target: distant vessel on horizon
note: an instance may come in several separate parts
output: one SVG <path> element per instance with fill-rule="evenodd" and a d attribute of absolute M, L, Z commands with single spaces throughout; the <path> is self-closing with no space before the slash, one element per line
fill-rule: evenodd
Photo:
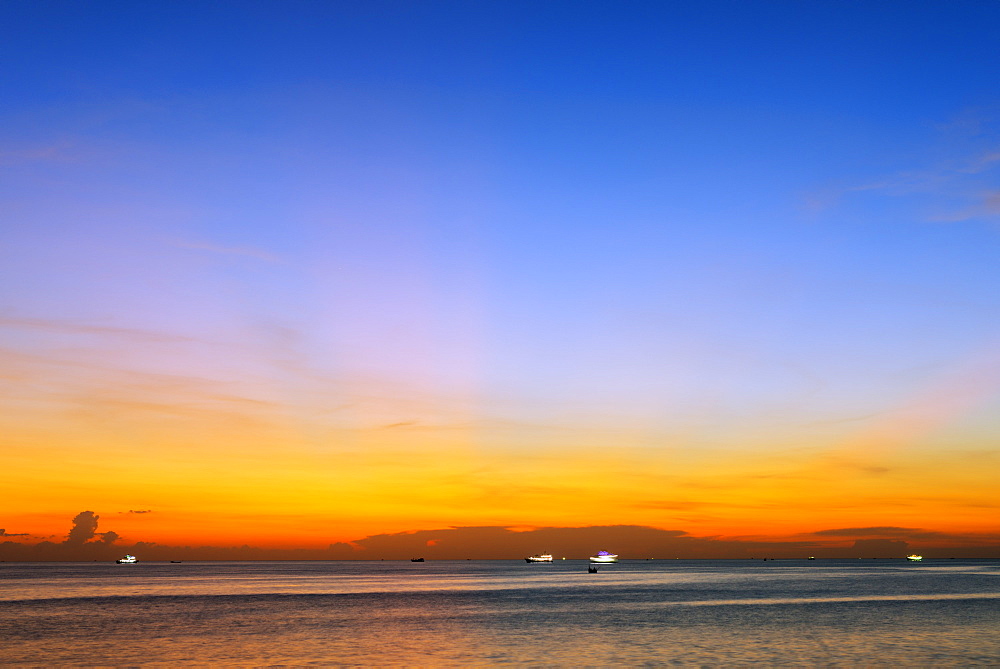
<path fill-rule="evenodd" d="M 921 555 L 913 554 L 909 555 L 908 555 L 906 559 L 910 561 L 920 561 L 924 558 Z"/>
<path fill-rule="evenodd" d="M 595 563 L 616 563 L 618 560 L 618 555 L 602 550 L 598 552 L 598 554 L 589 558 L 590 562 Z"/>
<path fill-rule="evenodd" d="M 411 558 L 410 561 L 413 562 L 423 562 L 426 560 L 422 557 L 418 557 L 416 558 Z"/>
<path fill-rule="evenodd" d="M 551 563 L 554 559 L 553 555 L 549 554 L 543 554 L 539 555 L 535 555 L 524 558 L 527 563 Z"/>
<path fill-rule="evenodd" d="M 130 554 L 126 554 L 125 556 L 115 561 L 119 564 L 132 564 L 137 563 L 137 558 Z"/>

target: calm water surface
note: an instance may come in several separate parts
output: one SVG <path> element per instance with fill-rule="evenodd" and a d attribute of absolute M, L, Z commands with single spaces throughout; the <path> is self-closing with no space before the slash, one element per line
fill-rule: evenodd
<path fill-rule="evenodd" d="M 97 666 L 260 665 L 458 666 L 499 664 L 575 666 L 738 665 L 841 666 L 1000 666 L 1000 562 L 987 560 L 873 561 L 627 561 L 588 574 L 585 561 L 529 565 L 521 561 L 359 562 L 208 562 L 116 564 L 82 563 L 0 563 L 0 664 Z"/>

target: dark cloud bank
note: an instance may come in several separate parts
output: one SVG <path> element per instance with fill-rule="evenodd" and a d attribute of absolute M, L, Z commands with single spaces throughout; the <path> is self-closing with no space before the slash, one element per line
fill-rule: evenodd
<path fill-rule="evenodd" d="M 253 547 L 171 546 L 144 542 L 124 543 L 114 531 L 98 532 L 99 515 L 87 510 L 75 516 L 66 539 L 61 542 L 3 541 L 0 545 L 0 561 L 110 561 L 127 552 L 146 560 L 310 560 L 373 559 L 401 560 L 419 556 L 430 559 L 514 559 L 546 551 L 560 557 L 583 558 L 601 549 L 613 550 L 626 558 L 695 559 L 800 558 L 811 556 L 823 558 L 901 558 L 915 549 L 928 557 L 1000 557 L 1000 542 L 983 543 L 982 537 L 959 537 L 912 528 L 884 527 L 828 529 L 815 532 L 816 540 L 763 542 L 691 536 L 682 531 L 627 525 L 561 528 L 553 527 L 519 531 L 499 526 L 461 527 L 369 536 L 350 543 L 334 543 L 323 549 L 290 549 Z M 9 534 L 0 529 L 0 536 L 26 536 L 22 533 Z M 841 545 L 831 545 L 831 537 Z"/>

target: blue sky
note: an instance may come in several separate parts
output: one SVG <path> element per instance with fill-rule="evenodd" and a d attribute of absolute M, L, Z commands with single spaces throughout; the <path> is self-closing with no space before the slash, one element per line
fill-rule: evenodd
<path fill-rule="evenodd" d="M 975 211 L 995 183 L 994 163 L 974 166 L 994 149 L 997 67 L 991 28 L 998 9 L 988 3 L 625 3 L 305 3 L 12 3 L 5 5 L 5 134 L 9 225 L 16 240 L 48 227 L 47 242 L 82 235 L 98 246 L 161 244 L 227 256 L 202 276 L 162 276 L 163 283 L 205 283 L 224 300 L 227 282 L 246 288 L 244 308 L 294 318 L 314 309 L 325 275 L 347 262 L 364 284 L 356 297 L 404 311 L 412 273 L 420 274 L 440 331 L 487 326 L 500 344 L 485 354 L 511 383 L 525 382 L 525 364 L 550 366 L 556 378 L 591 365 L 646 365 L 643 357 L 695 340 L 733 349 L 737 339 L 766 356 L 809 358 L 816 365 L 839 348 L 861 357 L 913 355 L 928 365 L 987 334 L 996 305 L 996 207 Z M 47 277 L 20 307 L 27 314 L 46 305 L 101 313 L 101 298 L 67 298 Z M 489 311 L 489 325 L 468 323 L 471 302 Z M 124 260 L 113 271 L 142 276 L 144 263 Z M 78 263 L 114 267 L 96 248 Z M 146 295 L 119 285 L 122 300 Z M 120 318 L 113 303 L 104 306 L 103 317 Z M 176 318 L 191 317 L 180 296 Z"/>

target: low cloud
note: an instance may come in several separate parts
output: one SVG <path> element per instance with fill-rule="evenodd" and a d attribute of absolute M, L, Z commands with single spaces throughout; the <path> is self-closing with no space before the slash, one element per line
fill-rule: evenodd
<path fill-rule="evenodd" d="M 94 538 L 98 524 L 99 516 L 90 511 L 83 511 L 73 518 L 73 525 L 70 530 L 67 538 L 63 543 L 71 545 L 80 545 Z"/>
<path fill-rule="evenodd" d="M 668 530 L 642 526 L 616 525 L 577 527 L 545 527 L 526 530 L 497 526 L 463 527 L 374 535 L 351 542 L 332 544 L 329 550 L 339 556 L 356 559 L 405 559 L 413 557 L 425 557 L 431 559 L 469 559 L 516 558 L 544 552 L 572 559 L 585 558 L 604 548 L 632 558 L 745 558 L 757 556 L 801 556 L 815 547 L 809 542 L 755 542 L 691 536 L 681 530 Z"/>
<path fill-rule="evenodd" d="M 891 558 L 904 556 L 909 554 L 909 543 L 905 541 L 884 539 L 862 539 L 854 542 L 853 551 L 858 557 L 885 558 Z"/>
<path fill-rule="evenodd" d="M 820 536 L 841 536 L 846 537 L 869 536 L 877 536 L 881 537 L 890 536 L 909 536 L 912 534 L 921 532 L 920 529 L 888 526 L 879 526 L 875 527 L 847 528 L 821 530 L 813 533 Z"/>
<path fill-rule="evenodd" d="M 112 531 L 108 531 L 100 534 L 100 543 L 107 545 L 113 544 L 121 537 L 116 532 Z"/>
<path fill-rule="evenodd" d="M 822 538 L 828 537 L 833 538 L 854 538 L 860 541 L 877 540 L 896 540 L 916 544 L 953 547 L 974 546 L 982 545 L 991 541 L 984 541 L 984 537 L 979 535 L 950 533 L 924 529 L 892 526 L 874 526 L 870 527 L 840 528 L 815 531 L 812 535 Z"/>
<path fill-rule="evenodd" d="M 141 561 L 190 560 L 405 560 L 419 556 L 431 560 L 479 559 L 518 559 L 545 551 L 559 558 L 582 559 L 601 550 L 611 550 L 626 559 L 700 559 L 801 558 L 812 556 L 827 558 L 901 558 L 915 549 L 927 557 L 1000 557 L 1000 545 L 994 536 L 962 536 L 898 526 L 877 526 L 820 530 L 801 540 L 757 540 L 692 535 L 684 531 L 631 525 L 532 528 L 497 526 L 454 527 L 372 535 L 349 542 L 337 542 L 320 549 L 265 548 L 250 546 L 165 545 L 142 541 L 127 543 L 114 531 L 97 532 L 100 516 L 90 510 L 76 514 L 66 540 L 59 542 L 0 541 L 0 561 L 112 561 L 127 552 L 138 556 Z M 9 534 L 0 529 L 0 537 L 24 537 L 28 534 Z"/>

